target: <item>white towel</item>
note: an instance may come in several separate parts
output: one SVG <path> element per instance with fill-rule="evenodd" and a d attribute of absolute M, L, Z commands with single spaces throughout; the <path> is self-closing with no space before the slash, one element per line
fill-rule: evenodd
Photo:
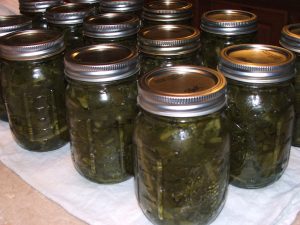
<path fill-rule="evenodd" d="M 7 123 L 0 122 L 0 160 L 25 180 L 30 185 L 63 207 L 73 215 L 92 225 L 149 225 L 151 224 L 145 217 L 138 206 L 134 193 L 133 178 L 120 184 L 110 185 L 100 185 L 89 181 L 79 175 L 75 170 L 71 161 L 69 145 L 55 151 L 44 153 L 29 152 L 19 147 L 13 140 Z M 225 206 L 221 213 L 211 225 L 290 225 L 295 218 L 298 211 L 300 211 L 300 149 L 292 147 L 290 162 L 287 169 L 281 179 L 268 187 L 262 189 L 250 190 L 241 189 L 230 186 Z"/>

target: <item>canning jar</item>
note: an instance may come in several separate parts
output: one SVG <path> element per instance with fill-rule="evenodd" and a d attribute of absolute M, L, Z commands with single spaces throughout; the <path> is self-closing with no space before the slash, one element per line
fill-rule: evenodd
<path fill-rule="evenodd" d="M 295 146 L 300 147 L 300 23 L 298 24 L 294 24 L 283 26 L 280 42 L 281 45 L 295 54 L 296 58 L 296 75 L 294 80 L 294 84 L 296 93 L 295 104 L 295 120 L 293 132 L 293 136 L 292 145 Z"/>
<path fill-rule="evenodd" d="M 68 0 L 68 2 L 73 3 L 82 3 L 91 4 L 94 8 L 95 6 L 96 12 L 99 12 L 100 1 L 102 0 Z"/>
<path fill-rule="evenodd" d="M 83 22 L 85 17 L 95 13 L 95 8 L 92 4 L 78 3 L 66 3 L 66 4 L 50 8 L 46 12 L 46 18 L 51 29 L 57 30 L 64 33 L 64 38 L 66 46 L 66 51 L 68 51 L 80 47 L 84 46 L 82 30 Z"/>
<path fill-rule="evenodd" d="M 142 211 L 151 222 L 158 225 L 175 224 L 187 224 L 191 225 L 208 224 L 216 217 L 223 207 L 226 197 L 229 175 L 229 134 L 226 127 L 226 121 L 224 110 L 226 99 L 225 93 L 226 81 L 224 77 L 216 71 L 207 68 L 194 66 L 173 66 L 175 67 L 158 68 L 148 73 L 138 81 L 138 101 L 141 111 L 136 119 L 134 135 L 134 142 L 136 147 L 135 184 L 137 198 Z"/>
<path fill-rule="evenodd" d="M 130 47 L 136 48 L 137 42 L 137 33 L 139 30 L 140 24 L 140 20 L 136 15 L 132 14 L 108 13 L 98 14 L 100 15 L 91 16 L 87 17 L 84 21 L 83 28 L 83 33 L 86 44 L 117 43 Z"/>
<path fill-rule="evenodd" d="M 257 27 L 257 16 L 254 14 L 249 12 L 237 10 L 215 10 L 204 13 L 201 19 L 201 51 L 202 61 L 203 65 L 215 69 L 217 68 L 220 53 L 223 48 L 228 46 L 238 44 L 242 44 L 255 43 L 256 39 Z"/>
<path fill-rule="evenodd" d="M 133 13 L 139 16 L 141 14 L 144 2 L 143 0 L 101 0 L 100 3 L 100 12 L 103 13 Z"/>
<path fill-rule="evenodd" d="M 8 16 L 0 16 L 0 37 L 1 37 L 10 33 L 23 30 L 31 28 L 32 24 L 32 20 L 28 17 L 21 15 L 10 15 Z M 2 93 L 1 82 L 1 78 L 0 80 L 0 120 L 7 121 L 8 121 L 6 110 Z M 1 77 L 2 69 L 2 63 L 0 58 L 0 75 Z"/>
<path fill-rule="evenodd" d="M 65 92 L 65 85 L 63 65 L 63 54 L 64 48 L 63 36 L 58 32 L 43 29 L 41 30 L 29 30 L 17 32 L 5 36 L 0 39 L 0 56 L 4 61 L 2 73 L 2 85 L 4 98 L 9 119 L 9 124 L 13 135 L 17 143 L 22 147 L 29 150 L 38 151 L 47 151 L 56 149 L 62 146 L 68 142 L 68 131 L 65 116 L 65 101 L 63 97 Z"/>
<path fill-rule="evenodd" d="M 142 26 L 145 27 L 156 25 L 171 24 L 175 24 L 192 25 L 193 12 L 192 9 L 193 8 L 192 3 L 188 2 L 184 0 L 175 1 L 175 0 L 169 1 L 150 1 L 145 3 L 143 8 L 142 17 Z"/>
<path fill-rule="evenodd" d="M 243 44 L 245 45 L 236 45 L 226 48 L 221 52 L 219 69 L 225 76 L 228 80 L 228 106 L 226 112 L 229 121 L 231 137 L 230 159 L 231 177 L 231 183 L 236 186 L 243 188 L 260 188 L 268 185 L 279 179 L 283 173 L 288 163 L 291 145 L 293 124 L 294 120 L 294 88 L 292 82 L 294 75 L 294 54 L 287 50 L 279 47 L 265 45 Z"/>
<path fill-rule="evenodd" d="M 73 51 L 65 56 L 65 71 L 68 81 L 68 85 L 66 95 L 66 103 L 67 107 L 71 138 L 71 149 L 73 162 L 77 171 L 85 177 L 95 182 L 102 183 L 115 183 L 123 181 L 131 177 L 133 173 L 133 153 L 132 144 L 133 122 L 138 112 L 136 101 L 137 92 L 136 81 L 136 75 L 139 69 L 137 52 L 125 46 L 113 44 L 101 44 L 83 47 Z"/>
<path fill-rule="evenodd" d="M 32 19 L 32 24 L 33 28 L 46 28 L 48 27 L 47 22 L 45 16 L 46 9 L 50 7 L 62 4 L 64 2 L 61 0 L 19 0 L 19 7 L 20 13 L 29 17 Z"/>
<path fill-rule="evenodd" d="M 164 67 L 178 65 L 182 64 L 185 65 L 201 65 L 201 60 L 199 55 L 200 45 L 200 31 L 196 28 L 190 26 L 180 25 L 156 25 L 150 27 L 141 29 L 138 34 L 138 45 L 140 53 L 141 72 L 141 76 L 146 73 L 157 67 Z"/>

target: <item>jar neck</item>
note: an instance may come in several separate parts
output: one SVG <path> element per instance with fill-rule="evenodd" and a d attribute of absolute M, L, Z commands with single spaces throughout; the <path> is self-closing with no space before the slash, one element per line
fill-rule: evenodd
<path fill-rule="evenodd" d="M 195 51 L 189 53 L 183 54 L 166 55 L 156 55 L 154 52 L 153 54 L 142 52 L 141 53 L 143 56 L 155 59 L 160 59 L 164 60 L 167 59 L 171 59 L 188 58 L 193 57 L 198 55 L 200 49 L 195 49 Z"/>
<path fill-rule="evenodd" d="M 201 37 L 204 38 L 208 37 L 214 39 L 214 38 L 217 39 L 233 39 L 248 38 L 252 38 L 256 36 L 257 35 L 257 31 L 254 31 L 250 33 L 245 34 L 233 35 L 223 34 L 219 34 L 208 32 L 203 30 L 201 34 Z"/>

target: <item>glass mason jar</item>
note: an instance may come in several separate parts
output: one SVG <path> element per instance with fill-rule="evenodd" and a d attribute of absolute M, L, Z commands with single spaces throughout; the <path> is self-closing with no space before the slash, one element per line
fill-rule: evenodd
<path fill-rule="evenodd" d="M 244 44 L 255 43 L 256 39 L 257 27 L 257 16 L 254 14 L 249 12 L 237 10 L 215 10 L 204 13 L 201 19 L 201 51 L 202 61 L 203 65 L 211 68 L 216 69 L 218 64 L 220 53 L 222 49 L 228 46 L 239 44 Z"/>
<path fill-rule="evenodd" d="M 63 60 L 64 43 L 62 33 L 43 29 L 41 30 L 29 30 L 12 33 L 1 38 L 0 43 L 1 52 L 0 57 L 4 59 L 2 74 L 2 87 L 11 130 L 16 141 L 23 148 L 34 151 L 47 151 L 56 149 L 62 146 L 68 142 L 68 131 L 65 116 L 65 101 L 63 97 L 65 92 L 65 86 Z"/>
<path fill-rule="evenodd" d="M 64 38 L 66 46 L 66 52 L 73 49 L 84 46 L 82 30 L 83 22 L 84 18 L 90 15 L 95 14 L 95 8 L 92 4 L 78 3 L 69 3 L 51 8 L 46 11 L 46 18 L 48 22 L 50 28 L 60 31 L 64 33 Z"/>
<path fill-rule="evenodd" d="M 46 9 L 50 7 L 62 4 L 64 2 L 61 0 L 19 0 L 19 7 L 20 13 L 29 17 L 32 19 L 32 27 L 35 28 L 46 28 L 48 27 L 47 22 L 45 16 Z"/>
<path fill-rule="evenodd" d="M 103 44 L 88 46 L 74 50 L 65 56 L 65 72 L 68 79 L 68 85 L 66 95 L 66 103 L 67 107 L 71 138 L 71 149 L 73 162 L 77 171 L 85 177 L 95 182 L 102 183 L 115 183 L 123 181 L 131 177 L 133 173 L 133 154 L 132 143 L 133 123 L 138 111 L 136 100 L 137 93 L 136 80 L 136 75 L 139 69 L 137 52 L 125 46 L 113 44 L 107 45 Z"/>
<path fill-rule="evenodd" d="M 226 127 L 226 120 L 224 110 L 226 99 L 225 91 L 226 83 L 225 77 L 213 70 L 207 68 L 194 66 L 175 66 L 171 67 L 159 68 L 148 73 L 138 81 L 138 102 L 141 110 L 135 122 L 134 141 L 136 146 L 135 175 L 135 185 L 137 198 L 142 211 L 151 222 L 158 225 L 175 224 L 187 224 L 192 225 L 207 224 L 215 218 L 221 210 L 224 204 L 226 196 L 229 176 L 229 134 Z"/>
<path fill-rule="evenodd" d="M 180 25 L 158 25 L 150 27 L 141 29 L 138 34 L 138 45 L 140 53 L 141 72 L 141 76 L 157 67 L 162 67 L 178 65 L 201 65 L 201 60 L 199 55 L 200 45 L 200 31 L 196 28 L 190 26 Z"/>
<path fill-rule="evenodd" d="M 294 146 L 300 147 L 300 23 L 296 24 L 294 24 L 283 26 L 280 42 L 281 45 L 287 49 L 293 52 L 296 56 L 296 75 L 294 80 L 294 84 L 296 93 L 295 104 L 295 119 L 292 144 Z"/>
<path fill-rule="evenodd" d="M 136 15 L 132 14 L 108 13 L 98 14 L 100 15 L 91 16 L 87 17 L 84 21 L 83 27 L 83 31 L 84 39 L 86 44 L 117 43 L 130 47 L 136 48 L 137 42 L 137 33 L 140 27 L 140 20 Z"/>
<path fill-rule="evenodd" d="M 260 188 L 268 185 L 274 182 L 280 178 L 287 166 L 290 152 L 292 136 L 292 131 L 294 119 L 294 88 L 292 82 L 294 75 L 294 63 L 295 57 L 291 52 L 282 48 L 268 45 L 263 45 L 246 44 L 227 47 L 221 52 L 220 63 L 218 68 L 225 76 L 228 80 L 228 106 L 226 113 L 230 124 L 231 142 L 230 154 L 231 183 L 236 186 L 243 188 Z"/>
<path fill-rule="evenodd" d="M 21 15 L 10 15 L 8 16 L 0 16 L 0 37 L 1 37 L 10 33 L 23 30 L 31 28 L 32 24 L 32 20 L 28 17 Z M 7 123 L 8 119 L 2 93 L 1 82 L 1 78 L 0 81 L 0 120 L 6 121 Z M 2 73 L 2 63 L 0 58 L 0 77 Z"/>
<path fill-rule="evenodd" d="M 193 11 L 192 12 L 193 7 L 192 3 L 188 2 L 184 0 L 175 1 L 175 0 L 169 1 L 150 1 L 145 3 L 143 8 L 142 17 L 142 26 L 147 27 L 155 25 L 174 24 L 192 25 Z"/>
<path fill-rule="evenodd" d="M 95 6 L 96 12 L 97 13 L 99 13 L 100 1 L 102 0 L 68 0 L 68 2 L 73 3 L 82 3 L 91 4 L 94 8 Z"/>
<path fill-rule="evenodd" d="M 100 12 L 103 13 L 133 13 L 139 16 L 140 16 L 143 8 L 144 0 L 101 0 L 100 3 Z"/>

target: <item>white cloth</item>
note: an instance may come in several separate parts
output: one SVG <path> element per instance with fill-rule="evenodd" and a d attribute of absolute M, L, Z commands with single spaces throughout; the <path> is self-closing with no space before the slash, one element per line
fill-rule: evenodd
<path fill-rule="evenodd" d="M 19 4 L 18 0 L 0 0 L 0 15 L 9 15 L 20 14 L 19 11 Z"/>
<path fill-rule="evenodd" d="M 79 175 L 73 167 L 70 155 L 69 145 L 55 151 L 44 153 L 29 152 L 19 147 L 13 140 L 7 123 L 0 122 L 0 159 L 3 163 L 14 171 L 28 183 L 46 196 L 59 204 L 72 214 L 86 222 L 93 225 L 149 225 L 151 224 L 144 216 L 138 206 L 134 193 L 133 178 L 120 184 L 112 185 L 100 185 L 89 181 Z M 296 148 L 292 148 L 290 161 L 286 171 L 280 180 L 266 188 L 254 190 L 249 190 L 241 189 L 230 186 L 225 206 L 221 213 L 211 225 L 290 225 L 295 218 L 297 213 L 300 209 L 300 149 Z"/>

